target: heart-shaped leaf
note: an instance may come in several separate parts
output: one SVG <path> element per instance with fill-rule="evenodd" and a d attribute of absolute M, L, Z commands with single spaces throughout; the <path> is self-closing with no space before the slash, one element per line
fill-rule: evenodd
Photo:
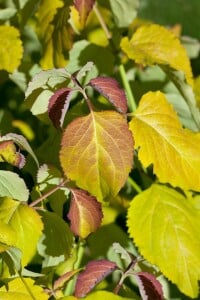
<path fill-rule="evenodd" d="M 96 285 L 115 270 L 117 269 L 117 265 L 113 262 L 106 260 L 102 260 L 94 261 L 90 261 L 86 266 L 85 270 L 79 274 L 77 280 L 75 288 L 75 296 L 78 297 L 85 297 L 94 287 Z"/>
<path fill-rule="evenodd" d="M 98 77 L 91 80 L 90 79 L 89 85 L 93 87 L 95 89 L 112 103 L 119 112 L 126 113 L 127 111 L 127 101 L 125 93 L 123 89 L 121 89 L 118 83 L 115 79 L 108 77 Z"/>
<path fill-rule="evenodd" d="M 88 194 L 86 191 L 82 190 L 75 189 L 71 189 L 72 194 L 72 198 L 68 215 L 69 220 L 70 218 L 71 225 L 70 227 L 73 233 L 84 239 L 85 238 L 91 233 L 97 230 L 101 223 L 103 216 L 102 212 L 101 205 L 96 199 L 96 198 Z"/>
<path fill-rule="evenodd" d="M 71 94 L 73 91 L 72 89 L 68 88 L 63 88 L 58 90 L 51 96 L 51 97 L 49 101 L 48 108 L 48 113 L 51 120 L 56 128 L 61 127 L 62 127 L 64 120 L 65 115 L 69 107 Z"/>

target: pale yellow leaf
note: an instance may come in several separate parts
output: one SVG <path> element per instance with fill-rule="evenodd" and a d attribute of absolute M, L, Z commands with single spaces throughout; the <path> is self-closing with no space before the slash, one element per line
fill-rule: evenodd
<path fill-rule="evenodd" d="M 135 145 L 139 150 L 138 156 L 144 167 L 148 167 L 151 164 L 153 164 L 153 170 L 161 182 L 170 183 L 171 185 L 180 187 L 185 190 L 189 189 L 193 190 L 200 191 L 200 141 L 199 134 L 196 134 L 191 131 L 182 128 L 179 120 L 175 112 L 172 107 L 167 101 L 164 95 L 160 92 L 149 92 L 143 96 L 135 113 L 135 117 L 130 121 L 130 128 L 133 134 L 135 141 Z"/>
<path fill-rule="evenodd" d="M 29 278 L 25 278 L 21 279 L 20 278 L 16 278 L 8 283 L 8 286 L 2 286 L 0 289 L 0 299 L 3 300 L 31 300 L 35 299 L 42 300 L 47 300 L 50 298 L 49 297 L 43 290 L 40 286 L 34 285 L 34 281 L 33 280 Z"/>
<path fill-rule="evenodd" d="M 137 196 L 133 200 L 128 211 L 128 219 L 127 223 L 130 235 L 133 239 L 141 254 L 149 261 L 153 264 L 157 265 L 163 274 L 174 283 L 175 283 L 182 292 L 193 298 L 197 297 L 199 291 L 198 286 L 198 280 L 200 280 L 200 223 L 199 212 L 194 206 L 190 199 L 185 198 L 182 194 L 168 187 L 154 184 L 148 189 Z"/>
<path fill-rule="evenodd" d="M 1 25 L 0 28 L 0 70 L 5 70 L 11 73 L 16 69 L 17 69 L 20 64 L 23 52 L 22 42 L 20 39 L 20 35 L 19 30 L 12 26 L 6 25 Z"/>
<path fill-rule="evenodd" d="M 9 198 L 3 198 L 0 203 L 0 220 L 4 222 L 10 226 L 14 230 L 16 237 L 16 241 L 15 246 L 22 251 L 22 265 L 25 266 L 32 259 L 36 252 L 37 248 L 37 243 L 42 233 L 43 224 L 42 223 L 40 217 L 36 211 L 32 208 L 17 201 L 15 201 Z"/>
<path fill-rule="evenodd" d="M 135 60 L 135 62 L 140 64 L 147 65 L 155 65 L 153 64 L 167 65 L 176 70 L 181 71 L 185 74 L 186 80 L 192 87 L 193 83 L 193 78 L 189 59 L 186 52 L 185 48 L 181 44 L 179 40 L 172 32 L 165 28 L 165 27 L 153 24 L 154 25 L 148 25 L 142 26 L 135 32 L 130 40 L 126 37 L 122 38 L 121 45 L 122 50 L 126 53 L 129 58 Z"/>
<path fill-rule="evenodd" d="M 15 246 L 16 244 L 16 236 L 15 232 L 10 225 L 9 225 L 5 223 L 0 220 L 0 253 L 5 251 L 9 249 L 10 246 Z"/>

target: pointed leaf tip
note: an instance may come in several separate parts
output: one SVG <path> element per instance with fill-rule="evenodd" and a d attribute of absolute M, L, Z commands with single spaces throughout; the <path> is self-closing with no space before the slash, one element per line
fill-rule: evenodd
<path fill-rule="evenodd" d="M 96 285 L 115 270 L 117 269 L 117 265 L 113 262 L 107 260 L 101 259 L 103 260 L 90 261 L 86 266 L 85 270 L 79 274 L 77 280 L 75 288 L 75 296 L 80 298 L 86 296 L 94 287 Z"/>
<path fill-rule="evenodd" d="M 155 300 L 162 300 L 164 299 L 163 294 L 162 287 L 160 283 L 153 274 L 151 274 L 147 272 L 139 272 L 135 274 L 136 281 L 137 281 L 142 300 L 154 299 Z"/>
<path fill-rule="evenodd" d="M 75 6 L 79 14 L 80 19 L 80 23 L 83 27 L 84 26 L 88 17 L 88 16 L 92 10 L 93 8 L 93 6 L 95 2 L 95 0 L 74 0 L 73 3 L 74 1 L 74 6 Z"/>
<path fill-rule="evenodd" d="M 91 86 L 106 98 L 109 102 L 113 104 L 118 111 L 122 113 L 126 113 L 128 108 L 126 96 L 124 90 L 121 88 L 120 87 L 118 83 L 115 79 L 108 77 L 99 77 L 92 79 L 89 84 Z"/>
<path fill-rule="evenodd" d="M 58 90 L 50 97 L 50 98 L 48 106 L 48 113 L 51 120 L 56 128 L 61 127 L 62 127 L 64 120 L 65 115 L 69 107 L 70 102 L 70 98 L 72 91 L 72 89 L 68 88 L 63 88 Z"/>
<path fill-rule="evenodd" d="M 72 194 L 72 198 L 70 208 L 68 215 L 68 217 L 71 223 L 70 227 L 73 233 L 84 239 L 85 238 L 91 233 L 97 230 L 101 223 L 103 216 L 101 205 L 96 199 L 96 198 L 90 195 L 85 191 L 83 190 L 73 189 L 71 190 Z"/>

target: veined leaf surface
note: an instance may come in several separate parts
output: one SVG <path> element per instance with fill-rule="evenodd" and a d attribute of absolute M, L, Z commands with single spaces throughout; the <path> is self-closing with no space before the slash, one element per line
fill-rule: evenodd
<path fill-rule="evenodd" d="M 23 53 L 22 42 L 19 37 L 20 35 L 19 31 L 15 27 L 6 25 L 1 25 L 0 28 L 0 46 L 1 44 L 0 51 L 0 58 L 1 56 L 0 63 L 0 70 L 5 70 L 11 73 L 16 69 L 17 69 L 21 61 L 22 55 Z"/>
<path fill-rule="evenodd" d="M 148 189 L 137 196 L 133 200 L 128 211 L 128 219 L 127 223 L 130 235 L 133 239 L 141 254 L 153 264 L 157 265 L 163 274 L 176 284 L 181 291 L 187 295 L 194 298 L 198 296 L 198 281 L 200 277 L 200 223 L 199 212 L 190 201 L 181 194 L 174 190 L 165 186 L 154 184 Z"/>
<path fill-rule="evenodd" d="M 7 224 L 11 226 L 11 227 L 15 232 L 16 238 L 17 240 L 15 246 L 22 251 L 22 265 L 24 266 L 31 260 L 34 255 L 36 251 L 37 243 L 41 235 L 43 226 L 40 217 L 34 209 L 17 201 L 15 201 L 9 198 L 2 198 L 0 202 L 0 220 Z"/>
<path fill-rule="evenodd" d="M 15 299 L 31 300 L 36 299 L 45 300 L 49 299 L 49 297 L 43 290 L 40 286 L 35 285 L 33 280 L 29 278 L 23 278 L 23 282 L 20 278 L 17 278 L 9 282 L 7 288 L 4 284 L 4 286 L 0 288 L 0 299 L 3 300 L 17 300 Z"/>
<path fill-rule="evenodd" d="M 122 115 L 114 111 L 105 111 L 103 112 L 92 112 L 88 115 L 84 117 L 80 117 L 71 122 L 66 129 L 63 136 L 60 157 L 61 164 L 66 176 L 75 181 L 80 188 L 84 189 L 93 195 L 97 197 L 98 200 L 102 200 L 110 195 L 116 195 L 124 184 L 131 169 L 133 158 L 133 140 L 126 121 Z"/>
<path fill-rule="evenodd" d="M 145 65 L 155 65 L 153 64 L 167 65 L 176 70 L 184 72 L 187 82 L 191 85 L 193 85 L 193 78 L 189 59 L 186 52 L 185 48 L 181 44 L 177 37 L 174 34 L 164 27 L 158 25 L 152 24 L 154 25 L 146 25 L 141 27 L 135 32 L 130 40 L 126 37 L 122 38 L 121 45 L 122 50 L 126 53 L 129 58 L 135 60 L 137 63 Z"/>
<path fill-rule="evenodd" d="M 164 95 L 160 92 L 150 92 L 145 94 L 140 101 L 138 109 L 135 112 L 135 118 L 132 119 L 130 123 L 130 128 L 134 135 L 136 147 L 140 147 L 138 156 L 144 166 L 146 167 L 153 163 L 153 171 L 158 177 L 161 182 L 167 182 L 174 186 L 178 186 L 185 190 L 190 189 L 200 191 L 200 148 L 199 135 L 182 128 L 179 120 L 171 105 L 167 101 Z"/>

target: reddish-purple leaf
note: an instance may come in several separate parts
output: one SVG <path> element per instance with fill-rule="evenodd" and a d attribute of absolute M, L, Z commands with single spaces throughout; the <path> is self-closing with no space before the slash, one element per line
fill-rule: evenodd
<path fill-rule="evenodd" d="M 96 285 L 101 281 L 107 276 L 112 273 L 116 268 L 117 270 L 117 265 L 113 262 L 106 260 L 102 259 L 104 260 L 99 260 L 91 261 L 87 264 L 85 270 L 79 274 L 77 280 L 75 288 L 75 296 L 79 298 L 84 297 L 93 289 L 95 285 Z"/>
<path fill-rule="evenodd" d="M 96 198 L 88 194 L 86 191 L 82 190 L 75 189 L 71 189 L 72 195 L 72 196 L 69 213 L 68 212 L 68 217 L 70 221 L 70 228 L 75 235 L 77 235 L 82 238 L 86 238 L 89 234 L 97 230 L 101 223 L 103 216 L 101 205 L 96 199 Z"/>
<path fill-rule="evenodd" d="M 160 283 L 153 274 L 152 274 L 145 272 L 139 272 L 135 274 L 136 281 L 137 281 L 140 292 L 142 299 L 143 300 L 163 300 L 164 298 L 161 284 Z"/>
<path fill-rule="evenodd" d="M 124 90 L 120 87 L 118 83 L 115 79 L 108 77 L 98 77 L 91 80 L 90 79 L 89 85 L 91 86 L 106 98 L 115 106 L 118 111 L 122 113 L 126 113 L 128 108 L 127 105 L 127 99 Z"/>
<path fill-rule="evenodd" d="M 51 96 L 51 97 L 49 101 L 48 108 L 48 113 L 51 120 L 56 128 L 62 127 L 64 120 L 64 118 L 69 106 L 71 94 L 72 94 L 73 90 L 69 88 L 62 88 L 58 90 Z"/>
<path fill-rule="evenodd" d="M 95 0 L 74 0 L 74 5 L 79 13 L 80 19 L 80 23 L 83 27 L 84 26 L 86 21 L 89 14 L 93 8 L 93 6 L 95 2 Z"/>

